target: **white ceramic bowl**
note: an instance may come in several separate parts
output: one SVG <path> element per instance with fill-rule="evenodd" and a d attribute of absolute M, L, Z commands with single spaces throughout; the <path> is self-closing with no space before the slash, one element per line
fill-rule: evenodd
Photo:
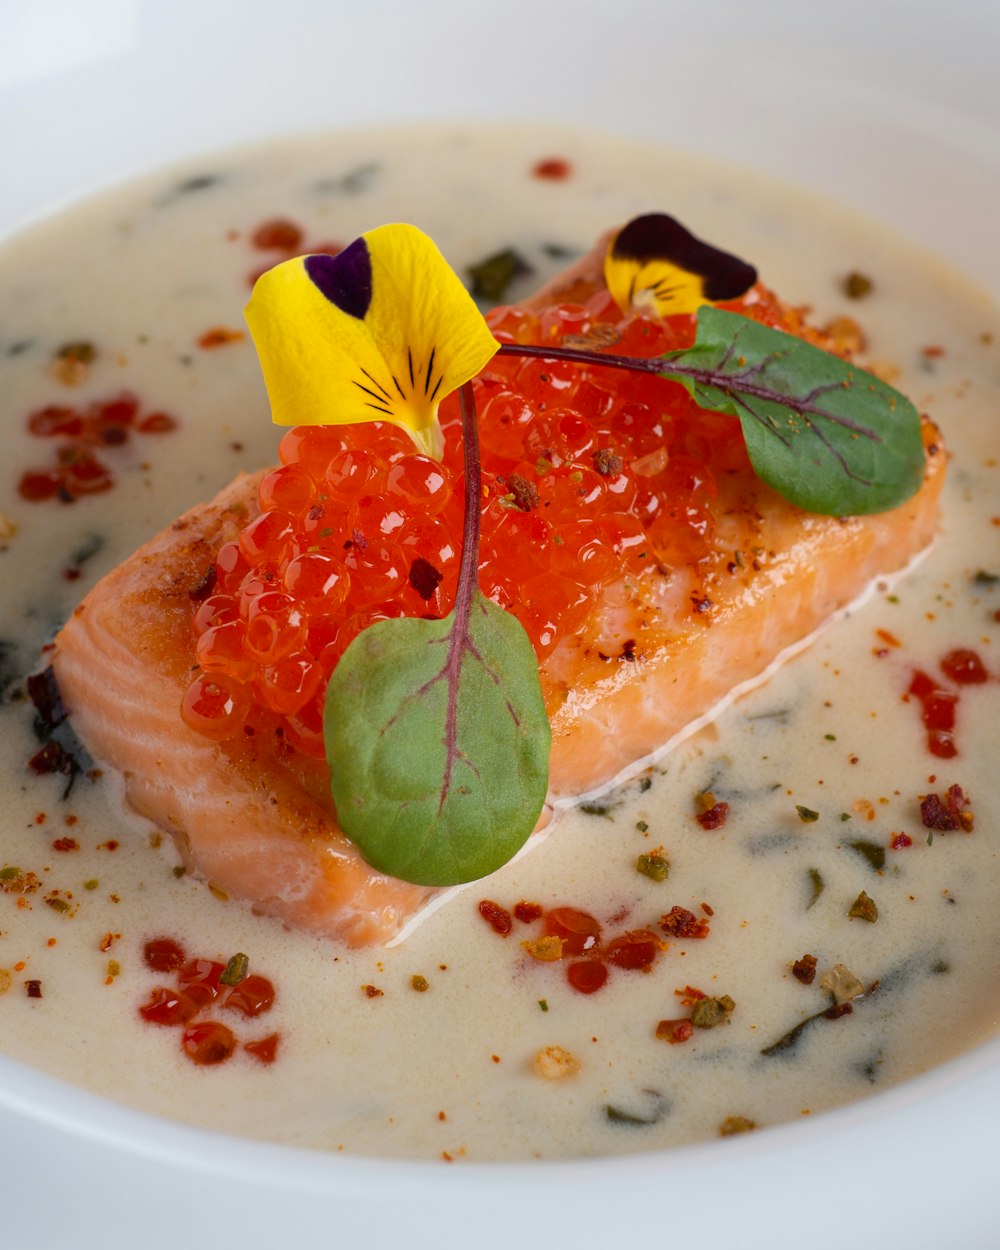
<path fill-rule="evenodd" d="M 702 151 L 803 183 L 887 223 L 934 250 L 995 293 L 1000 289 L 1000 90 L 996 69 L 1000 7 L 987 0 L 844 0 L 832 7 L 793 0 L 508 0 L 502 5 L 470 0 L 344 0 L 216 1 L 0 0 L 0 233 L 37 212 L 112 180 L 199 151 L 282 132 L 402 119 L 541 118 L 586 125 Z M 448 1167 L 330 1157 L 215 1136 L 127 1111 L 0 1058 L 0 1244 L 11 1250 L 218 1247 L 325 1245 L 506 1248 L 553 1239 L 571 1246 L 642 1245 L 694 1238 L 751 1248 L 877 1245 L 996 1247 L 995 1124 L 1000 1101 L 1000 1039 L 917 1081 L 813 1121 L 667 1154 L 553 1164 Z"/>

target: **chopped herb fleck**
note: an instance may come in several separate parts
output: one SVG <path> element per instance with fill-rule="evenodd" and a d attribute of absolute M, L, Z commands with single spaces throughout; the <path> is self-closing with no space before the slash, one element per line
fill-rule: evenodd
<path fill-rule="evenodd" d="M 636 828 L 638 832 L 644 833 L 648 832 L 649 826 L 647 822 L 643 820 L 636 821 Z"/>
<path fill-rule="evenodd" d="M 735 1002 L 728 994 L 723 996 L 700 999 L 693 1006 L 691 1012 L 691 1022 L 694 1027 L 705 1029 L 711 1029 L 726 1021 L 736 1006 Z"/>
<path fill-rule="evenodd" d="M 848 914 L 852 918 L 858 918 L 874 924 L 878 918 L 878 910 L 874 901 L 868 896 L 866 892 L 862 891 L 852 905 Z"/>
<path fill-rule="evenodd" d="M 656 882 L 662 882 L 669 876 L 670 866 L 668 858 L 660 853 L 638 855 L 636 866 L 638 872 Z"/>
<path fill-rule="evenodd" d="M 804 823 L 813 823 L 819 820 L 820 813 L 814 810 L 801 805 L 796 805 L 796 810 L 800 820 Z"/>
<path fill-rule="evenodd" d="M 744 1116 L 737 1115 L 728 1117 L 721 1123 L 719 1131 L 721 1137 L 730 1136 L 752 1131 L 757 1128 L 756 1122 Z"/>
<path fill-rule="evenodd" d="M 523 257 L 512 248 L 507 248 L 486 258 L 478 263 L 469 267 L 469 272 L 472 282 L 472 294 L 475 298 L 490 302 L 498 303 L 503 299 L 509 286 L 516 277 L 530 274 L 532 270 Z"/>
<path fill-rule="evenodd" d="M 884 868 L 885 860 L 885 847 L 868 840 L 859 839 L 849 842 L 850 847 L 865 858 L 874 871 L 880 871 Z"/>
<path fill-rule="evenodd" d="M 810 880 L 812 893 L 808 904 L 806 910 L 808 910 L 817 902 L 825 887 L 824 879 L 818 869 L 814 868 L 809 868 L 808 873 Z"/>
<path fill-rule="evenodd" d="M 975 584 L 980 585 L 991 586 L 1000 582 L 1000 574 L 996 574 L 980 569 L 975 574 L 973 580 Z"/>
<path fill-rule="evenodd" d="M 71 906 L 69 902 L 62 898 L 58 897 L 49 897 L 44 900 L 49 907 L 58 913 L 63 914 L 69 911 Z"/>
<path fill-rule="evenodd" d="M 244 953 L 238 952 L 229 959 L 225 968 L 219 976 L 219 983 L 228 986 L 236 986 L 246 979 L 249 969 L 249 957 Z"/>
<path fill-rule="evenodd" d="M 538 1006 L 542 1012 L 549 1012 L 549 1006 L 547 1000 L 543 998 L 543 999 L 538 1000 Z"/>
<path fill-rule="evenodd" d="M 852 271 L 845 277 L 843 285 L 845 294 L 852 299 L 860 299 L 870 294 L 873 288 L 872 279 L 867 275 L 857 271 Z"/>

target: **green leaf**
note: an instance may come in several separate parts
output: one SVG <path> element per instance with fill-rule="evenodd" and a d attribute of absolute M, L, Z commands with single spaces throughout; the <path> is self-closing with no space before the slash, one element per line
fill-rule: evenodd
<path fill-rule="evenodd" d="M 699 309 L 697 334 L 694 347 L 668 354 L 661 359 L 662 375 L 682 383 L 700 407 L 736 415 L 741 422 L 752 464 L 759 477 L 794 504 L 811 512 L 838 516 L 871 514 L 897 507 L 919 489 L 926 471 L 919 414 L 904 396 L 865 371 L 799 339 L 739 315 L 706 305 Z"/>
<path fill-rule="evenodd" d="M 325 734 L 333 795 L 341 827 L 375 869 L 417 884 L 448 885 L 474 880 L 499 868 L 521 848 L 535 826 L 546 795 L 551 733 L 543 704 L 536 657 L 521 624 L 477 591 L 444 620 L 401 619 L 379 622 L 362 632 L 345 652 L 329 683 L 325 714 Z"/>

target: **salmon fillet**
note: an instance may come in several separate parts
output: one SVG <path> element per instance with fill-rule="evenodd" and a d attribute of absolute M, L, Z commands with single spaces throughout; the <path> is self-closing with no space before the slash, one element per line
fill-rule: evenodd
<path fill-rule="evenodd" d="M 262 474 L 238 477 L 211 502 L 192 509 L 109 574 L 88 594 L 56 639 L 53 670 L 77 731 L 95 758 L 121 772 L 130 805 L 173 835 L 191 872 L 286 924 L 358 946 L 387 942 L 440 891 L 399 881 L 373 871 L 337 826 L 325 764 L 296 751 L 280 733 L 262 729 L 219 744 L 186 727 L 178 711 L 194 665 L 191 617 L 217 551 L 260 511 L 256 492 Z M 874 578 L 903 567 L 933 539 L 946 460 L 936 429 L 924 421 L 927 474 L 920 492 L 896 510 L 871 517 L 839 519 L 804 514 L 748 473 L 722 474 L 715 508 L 716 540 L 711 558 L 646 575 L 637 588 L 613 587 L 596 601 L 584 625 L 557 645 L 540 667 L 553 733 L 549 797 L 553 802 L 595 791 L 643 760 L 740 686 L 760 677 L 777 659 L 860 595 Z M 599 248 L 535 299 L 579 298 L 599 285 Z"/>

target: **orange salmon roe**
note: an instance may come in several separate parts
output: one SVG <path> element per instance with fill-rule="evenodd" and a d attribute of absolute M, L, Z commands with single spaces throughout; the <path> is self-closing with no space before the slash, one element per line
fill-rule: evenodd
<path fill-rule="evenodd" d="M 322 713 L 328 678 L 349 643 L 372 622 L 403 616 L 440 618 L 452 610 L 460 562 L 464 483 L 459 404 L 454 394 L 440 406 L 446 453 L 441 464 L 418 453 L 404 430 L 384 423 L 290 429 L 279 446 L 280 463 L 260 485 L 261 514 L 218 553 L 213 593 L 196 609 L 194 628 L 198 672 L 181 712 L 189 726 L 216 740 L 233 737 L 262 710 L 277 718 L 286 740 L 309 756 L 323 758 Z M 737 418 L 698 410 L 680 385 L 651 375 L 560 361 L 500 356 L 475 380 L 483 472 L 480 584 L 484 594 L 520 618 L 540 660 L 584 623 L 599 592 L 616 592 L 660 565 L 694 564 L 712 552 L 717 474 L 747 469 L 748 462 Z M 622 315 L 603 289 L 584 304 L 559 303 L 538 313 L 520 307 L 498 307 L 487 320 L 502 343 L 584 346 L 618 355 L 650 357 L 692 344 L 695 316 Z M 727 307 L 792 332 L 803 332 L 798 316 L 759 287 Z"/>

